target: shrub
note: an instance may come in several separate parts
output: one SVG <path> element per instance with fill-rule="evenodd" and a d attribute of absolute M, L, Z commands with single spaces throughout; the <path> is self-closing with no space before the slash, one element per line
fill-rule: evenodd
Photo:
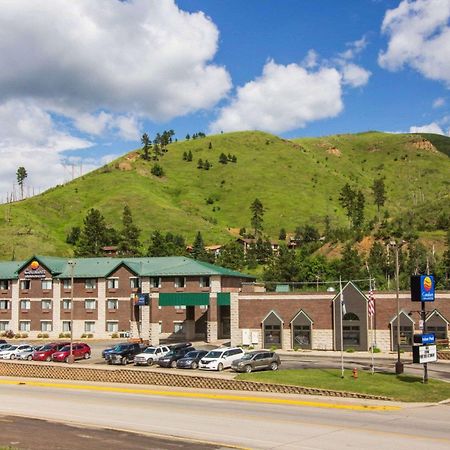
<path fill-rule="evenodd" d="M 347 351 L 345 352 L 349 353 L 353 353 L 356 351 L 352 348 L 349 348 L 345 350 Z"/>
<path fill-rule="evenodd" d="M 374 347 L 373 349 L 373 353 L 381 353 L 381 351 L 378 347 Z"/>
<path fill-rule="evenodd" d="M 276 351 L 278 349 L 277 346 L 273 345 L 270 347 L 271 352 L 272 351 Z"/>
<path fill-rule="evenodd" d="M 113 338 L 114 339 L 119 337 L 118 333 L 112 333 L 111 338 Z"/>
<path fill-rule="evenodd" d="M 65 338 L 65 336 L 66 338 L 65 333 L 59 333 L 59 338 Z"/>
<path fill-rule="evenodd" d="M 42 336 L 44 338 L 49 338 L 49 334 L 47 333 L 43 333 Z"/>
<path fill-rule="evenodd" d="M 37 338 L 43 338 L 43 334 L 41 333 L 40 332 L 37 336 Z"/>
<path fill-rule="evenodd" d="M 81 336 L 82 339 L 86 338 L 87 336 L 84 332 Z"/>
<path fill-rule="evenodd" d="M 163 177 L 164 175 L 164 171 L 162 167 L 158 164 L 154 164 L 154 165 L 151 170 L 151 173 L 156 176 L 159 177 Z"/>

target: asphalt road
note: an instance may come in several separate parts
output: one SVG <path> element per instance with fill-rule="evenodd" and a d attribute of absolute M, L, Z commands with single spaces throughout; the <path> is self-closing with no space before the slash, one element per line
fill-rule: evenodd
<path fill-rule="evenodd" d="M 386 404 L 392 410 L 385 410 L 386 403 L 350 400 L 284 396 L 265 394 L 244 394 L 238 398 L 236 393 L 205 393 L 174 389 L 144 388 L 140 387 L 128 392 L 112 386 L 94 386 L 87 384 L 66 383 L 62 385 L 42 384 L 30 380 L 22 384 L 10 379 L 0 379 L 0 413 L 6 416 L 18 415 L 98 427 L 177 437 L 205 441 L 211 445 L 230 444 L 247 448 L 276 449 L 339 449 L 343 448 L 388 450 L 450 449 L 450 405 L 402 405 L 397 410 L 395 404 Z M 84 449 L 97 448 L 86 440 Z M 30 429 L 24 426 L 21 433 L 30 434 Z M 49 449 L 53 436 L 48 435 Z M 130 445 L 122 448 L 134 448 Z"/>

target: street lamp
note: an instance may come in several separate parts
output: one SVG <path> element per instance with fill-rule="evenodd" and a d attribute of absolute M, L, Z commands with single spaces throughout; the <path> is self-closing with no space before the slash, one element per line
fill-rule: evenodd
<path fill-rule="evenodd" d="M 399 250 L 405 242 L 405 241 L 398 242 L 392 239 L 389 244 L 395 251 L 395 270 L 396 290 L 397 312 L 397 361 L 395 366 L 395 370 L 396 374 L 402 374 L 404 371 L 404 367 L 401 361 L 400 344 L 400 312 L 399 289 Z"/>
<path fill-rule="evenodd" d="M 70 321 L 70 351 L 68 359 L 68 363 L 72 364 L 74 362 L 73 347 L 73 328 L 74 294 L 74 270 L 76 263 L 77 262 L 73 260 L 69 260 L 68 263 L 69 267 L 70 265 L 71 284 L 71 288 Z"/>

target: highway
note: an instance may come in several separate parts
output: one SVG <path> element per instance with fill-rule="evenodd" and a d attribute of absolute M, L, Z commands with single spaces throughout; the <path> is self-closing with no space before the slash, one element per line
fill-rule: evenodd
<path fill-rule="evenodd" d="M 144 433 L 193 439 L 216 445 L 226 444 L 244 448 L 273 449 L 336 449 L 343 448 L 389 450 L 450 449 L 450 404 L 413 405 L 318 397 L 288 396 L 268 394 L 198 391 L 153 387 L 113 385 L 73 382 L 54 383 L 47 380 L 16 380 L 2 377 L 0 381 L 0 413 L 5 416 L 16 415 L 52 420 L 70 424 L 116 429 Z"/>

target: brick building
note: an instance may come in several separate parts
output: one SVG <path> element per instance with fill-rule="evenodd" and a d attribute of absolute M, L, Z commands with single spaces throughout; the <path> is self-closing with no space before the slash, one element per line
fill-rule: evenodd
<path fill-rule="evenodd" d="M 268 292 L 254 283 L 254 277 L 217 266 L 183 257 L 141 258 L 80 258 L 69 260 L 65 258 L 35 256 L 26 261 L 18 262 L 0 262 L 0 333 L 10 330 L 33 338 L 44 334 L 53 339 L 70 332 L 71 317 L 73 316 L 73 332 L 75 339 L 87 334 L 102 339 L 122 334 L 157 344 L 161 338 L 202 339 L 212 342 L 218 339 L 230 339 L 232 345 L 252 345 L 256 347 L 299 348 L 329 350 L 340 350 L 340 321 L 343 316 L 343 347 L 358 350 L 369 350 L 372 341 L 367 308 L 368 297 L 349 281 L 343 288 L 345 311 L 342 315 L 339 294 L 327 292 Z M 396 296 L 394 292 L 377 292 L 376 297 L 376 311 L 373 320 L 375 345 L 385 352 L 396 348 L 397 307 Z M 435 332 L 438 339 L 447 339 L 450 317 L 450 292 L 436 292 L 436 302 L 428 305 L 427 330 Z M 406 348 L 410 346 L 414 332 L 419 332 L 419 304 L 411 302 L 409 292 L 400 292 L 400 345 Z"/>
<path fill-rule="evenodd" d="M 182 337 L 192 340 L 196 335 L 206 337 L 209 341 L 230 337 L 230 300 L 232 295 L 237 295 L 243 281 L 252 281 L 254 277 L 209 264 L 182 257 L 142 258 L 77 258 L 72 259 L 42 256 L 35 256 L 26 261 L 18 262 L 0 262 L 0 333 L 8 330 L 28 335 L 31 339 L 43 334 L 55 339 L 62 333 L 70 333 L 70 322 L 73 315 L 73 332 L 76 339 L 88 334 L 98 338 L 107 338 L 122 333 L 157 343 L 160 337 Z M 141 306 L 135 305 L 138 294 L 147 293 L 150 300 Z"/>

